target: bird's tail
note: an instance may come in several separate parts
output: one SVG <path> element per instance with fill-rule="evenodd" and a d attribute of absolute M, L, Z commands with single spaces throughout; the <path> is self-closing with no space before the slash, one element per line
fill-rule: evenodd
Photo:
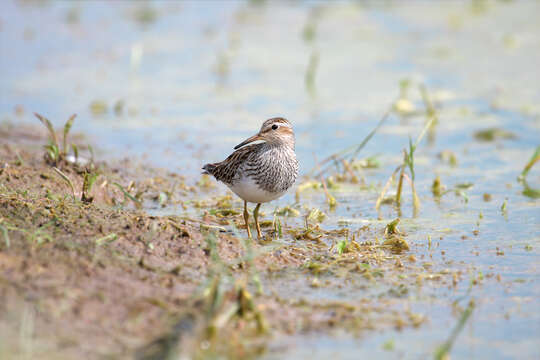
<path fill-rule="evenodd" d="M 215 170 L 216 166 L 215 164 L 205 164 L 202 168 L 203 172 L 201 173 L 204 174 L 213 175 L 213 171 Z"/>

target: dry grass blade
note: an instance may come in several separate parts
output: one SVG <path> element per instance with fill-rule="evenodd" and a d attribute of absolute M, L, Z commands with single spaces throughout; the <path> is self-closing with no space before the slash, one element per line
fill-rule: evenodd
<path fill-rule="evenodd" d="M 416 216 L 420 208 L 420 201 L 415 188 L 414 181 L 411 180 L 407 174 L 404 174 L 404 178 L 408 181 L 411 187 L 412 192 L 413 208 L 414 215 Z"/>
<path fill-rule="evenodd" d="M 329 193 L 326 183 L 322 177 L 321 178 L 321 183 L 323 187 L 324 192 L 326 196 L 328 205 L 329 205 L 330 209 L 334 209 L 337 204 L 337 202 L 335 198 Z"/>
<path fill-rule="evenodd" d="M 402 165 L 399 177 L 396 194 L 395 201 L 398 206 L 400 205 L 401 195 L 402 190 L 403 186 L 403 181 L 405 173 L 405 167 L 406 166 Z M 404 151 L 404 164 L 407 163 L 407 153 L 408 152 Z"/>
<path fill-rule="evenodd" d="M 379 196 L 377 199 L 375 207 L 377 211 L 378 210 L 384 199 L 384 197 L 390 186 L 396 174 L 402 167 L 403 166 L 399 166 L 391 175 L 388 179 Z"/>
<path fill-rule="evenodd" d="M 419 85 L 420 91 L 426 110 L 426 116 L 428 120 L 433 118 L 433 121 L 430 126 L 428 130 L 428 142 L 433 143 L 435 139 L 435 129 L 438 122 L 438 118 L 437 111 L 434 106 L 430 98 L 427 90 L 424 84 Z"/>
<path fill-rule="evenodd" d="M 214 330 L 215 331 L 220 329 L 224 327 L 233 317 L 237 315 L 237 314 L 240 310 L 240 305 L 237 303 L 232 303 L 221 313 L 216 316 L 213 321 L 211 326 Z"/>

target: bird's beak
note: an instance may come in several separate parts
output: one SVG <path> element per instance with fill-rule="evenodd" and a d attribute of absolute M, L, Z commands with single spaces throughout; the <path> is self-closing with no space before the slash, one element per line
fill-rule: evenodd
<path fill-rule="evenodd" d="M 245 145 L 258 140 L 263 140 L 263 137 L 259 135 L 261 134 L 257 134 L 250 137 L 241 143 L 234 147 L 235 150 Z"/>

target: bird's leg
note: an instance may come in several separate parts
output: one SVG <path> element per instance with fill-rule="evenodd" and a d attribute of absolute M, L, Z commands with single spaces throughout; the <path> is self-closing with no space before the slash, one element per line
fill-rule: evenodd
<path fill-rule="evenodd" d="M 261 205 L 261 203 L 258 203 L 254 210 L 253 216 L 254 216 L 256 228 L 259 240 L 262 238 L 259 221 L 258 222 L 259 209 Z"/>
<path fill-rule="evenodd" d="M 246 228 L 248 234 L 248 238 L 252 239 L 251 231 L 249 225 L 249 214 L 247 208 L 247 201 L 244 201 L 244 212 L 243 214 L 245 222 Z"/>

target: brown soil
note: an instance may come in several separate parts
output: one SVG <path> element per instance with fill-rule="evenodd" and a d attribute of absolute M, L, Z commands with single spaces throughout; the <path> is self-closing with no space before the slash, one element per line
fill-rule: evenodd
<path fill-rule="evenodd" d="M 241 216 L 231 207 L 229 196 L 209 196 L 207 179 L 191 186 L 179 175 L 124 160 L 114 164 L 96 163 L 99 175 L 90 193 L 94 201 L 86 203 L 81 200 L 84 169 L 64 162 L 57 165 L 73 184 L 74 194 L 66 181 L 44 160 L 42 144 L 47 142 L 45 133 L 32 127 L 4 125 L 0 127 L 0 204 L 0 358 L 18 358 L 25 356 L 42 359 L 81 358 L 163 358 L 179 352 L 198 358 L 218 353 L 232 358 L 258 356 L 272 339 L 299 333 L 344 329 L 356 334 L 375 328 L 417 326 L 423 321 L 420 315 L 396 312 L 393 298 L 360 299 L 354 304 L 334 302 L 309 302 L 290 294 L 267 293 L 257 285 L 286 271 L 296 272 L 306 286 L 324 286 L 341 282 L 350 274 L 356 274 L 368 284 L 378 275 L 358 261 L 360 253 L 364 265 L 386 267 L 386 281 L 393 283 L 403 271 L 422 272 L 410 255 L 393 253 L 368 242 L 350 246 L 340 255 L 297 229 L 283 229 L 290 242 L 273 247 L 267 244 L 251 243 L 231 232 L 229 224 L 242 224 Z M 198 210 L 203 214 L 194 219 L 184 215 L 152 216 L 143 210 L 160 202 L 164 205 Z M 357 236 L 366 239 L 374 238 L 375 230 L 363 229 Z M 142 205 L 141 209 L 114 184 L 118 183 Z M 438 280 L 450 284 L 452 276 L 441 276 Z M 314 229 L 324 236 L 333 235 L 320 229 Z M 317 277 L 326 275 L 327 281 L 319 283 Z M 419 277 L 411 277 L 413 284 Z"/>

